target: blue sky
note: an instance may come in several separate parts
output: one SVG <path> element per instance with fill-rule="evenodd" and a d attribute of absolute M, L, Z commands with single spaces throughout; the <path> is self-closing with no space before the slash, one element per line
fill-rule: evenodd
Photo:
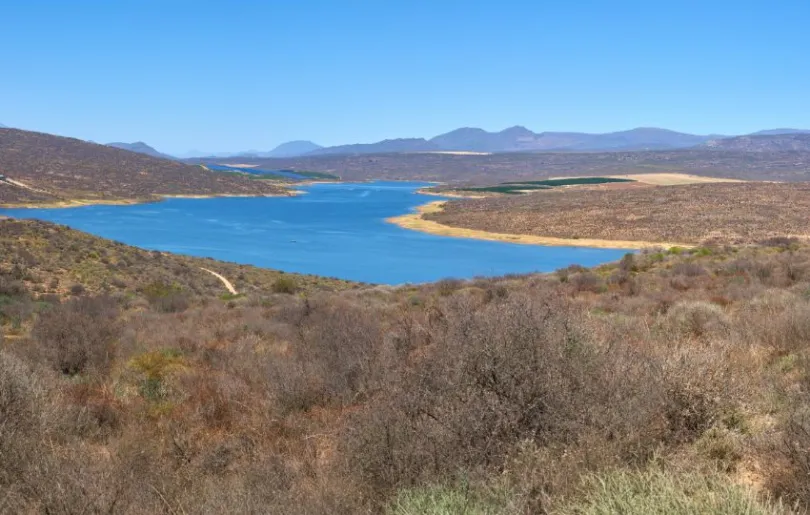
<path fill-rule="evenodd" d="M 321 0 L 213 1 L 159 0 L 4 0 L 0 15 L 0 124 L 106 142 L 143 140 L 166 152 L 265 150 L 290 139 L 309 139 L 328 145 L 411 136 L 432 136 L 464 125 L 496 130 L 519 124 L 534 130 L 608 131 L 656 125 L 694 133 L 743 133 L 771 127 L 810 127 L 810 1 L 649 0 L 645 1 Z"/>

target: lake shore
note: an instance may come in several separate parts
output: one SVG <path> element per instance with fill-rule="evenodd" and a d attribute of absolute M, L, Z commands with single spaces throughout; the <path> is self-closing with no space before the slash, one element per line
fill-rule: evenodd
<path fill-rule="evenodd" d="M 441 212 L 446 201 L 435 201 L 417 207 L 416 212 L 389 218 L 385 221 L 403 228 L 441 236 L 445 236 L 532 245 L 563 247 L 582 247 L 637 250 L 653 248 L 670 248 L 674 247 L 691 248 L 695 245 L 667 242 L 634 241 L 589 239 L 585 238 L 575 239 L 530 235 L 498 233 L 450 226 L 426 219 L 422 215 Z"/>
<path fill-rule="evenodd" d="M 100 205 L 133 205 L 155 203 L 174 198 L 183 199 L 239 198 L 282 197 L 288 197 L 300 195 L 306 193 L 303 191 L 290 189 L 286 194 L 282 195 L 263 194 L 259 195 L 239 194 L 162 194 L 147 198 L 135 199 L 77 199 L 19 204 L 9 203 L 0 203 L 0 209 L 47 209 L 81 207 Z"/>

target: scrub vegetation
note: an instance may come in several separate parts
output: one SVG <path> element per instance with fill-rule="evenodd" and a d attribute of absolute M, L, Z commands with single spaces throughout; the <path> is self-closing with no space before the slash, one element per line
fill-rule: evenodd
<path fill-rule="evenodd" d="M 644 252 L 595 269 L 572 267 L 550 274 L 467 280 L 398 288 L 309 283 L 307 278 L 243 267 L 242 296 L 226 296 L 211 274 L 184 275 L 182 265 L 192 258 L 142 253 L 49 224 L 5 221 L 0 226 L 4 246 L 0 263 L 0 486 L 2 511 L 17 513 L 471 513 L 475 514 L 572 513 L 786 513 L 810 508 L 810 247 L 785 237 L 742 247 L 719 246 Z M 234 268 L 206 260 L 206 267 L 233 276 Z M 98 277 L 116 264 L 107 284 Z"/>
<path fill-rule="evenodd" d="M 660 242 L 673 241 L 698 245 L 706 242 L 748 244 L 776 236 L 808 237 L 807 222 L 810 217 L 810 183 L 729 182 L 671 186 L 646 186 L 611 188 L 560 188 L 525 195 L 493 197 L 447 202 L 441 211 L 424 214 L 425 219 L 453 227 L 517 235 L 530 235 L 562 238 Z"/>

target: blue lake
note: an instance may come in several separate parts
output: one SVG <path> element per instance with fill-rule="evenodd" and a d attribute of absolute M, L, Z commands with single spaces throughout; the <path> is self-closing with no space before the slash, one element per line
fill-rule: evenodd
<path fill-rule="evenodd" d="M 0 214 L 20 218 L 35 218 L 59 223 L 100 236 L 144 248 L 205 257 L 290 271 L 377 283 L 394 284 L 427 282 L 449 277 L 462 278 L 555 270 L 573 264 L 591 266 L 619 259 L 627 250 L 535 246 L 436 236 L 404 229 L 385 222 L 386 218 L 407 213 L 417 206 L 436 199 L 415 192 L 426 183 L 376 182 L 370 183 L 315 184 L 299 187 L 308 193 L 294 197 L 254 198 L 172 199 L 158 203 L 124 206 L 93 206 L 57 209 L 0 209 Z"/>

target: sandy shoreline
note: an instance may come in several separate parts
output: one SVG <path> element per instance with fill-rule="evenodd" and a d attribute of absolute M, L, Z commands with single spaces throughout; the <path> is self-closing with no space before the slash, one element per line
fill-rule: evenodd
<path fill-rule="evenodd" d="M 306 193 L 300 190 L 290 190 L 285 194 L 281 195 L 263 194 L 254 195 L 248 194 L 214 194 L 208 195 L 186 194 L 161 194 L 157 195 L 153 198 L 135 199 L 116 199 L 112 200 L 96 199 L 78 199 L 39 203 L 19 204 L 0 204 L 0 209 L 44 209 L 61 208 L 82 207 L 96 205 L 134 205 L 160 202 L 165 199 L 170 199 L 174 198 L 183 199 L 237 198 L 283 197 L 288 197 L 300 195 Z"/>
<path fill-rule="evenodd" d="M 424 219 L 422 215 L 441 212 L 445 203 L 444 201 L 435 201 L 418 207 L 416 212 L 389 218 L 386 221 L 407 229 L 425 232 L 430 234 L 453 237 L 468 238 L 531 245 L 603 248 L 636 250 L 652 248 L 667 248 L 676 247 L 691 248 L 695 245 L 668 242 L 628 241 L 623 240 L 579 239 L 574 239 L 488 232 L 480 230 L 454 227 Z"/>
<path fill-rule="evenodd" d="M 446 193 L 434 191 L 429 191 L 429 189 L 420 189 L 415 192 L 422 195 L 433 196 L 450 198 L 465 199 L 481 199 L 487 197 L 480 195 L 467 195 L 456 193 Z"/>

